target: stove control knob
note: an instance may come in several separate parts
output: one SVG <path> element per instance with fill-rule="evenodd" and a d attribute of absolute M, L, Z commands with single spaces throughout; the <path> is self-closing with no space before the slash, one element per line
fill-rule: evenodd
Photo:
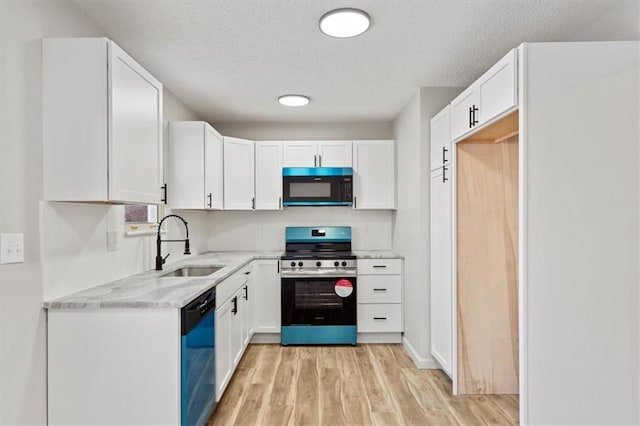
<path fill-rule="evenodd" d="M 296 262 L 294 261 L 291 262 L 291 267 L 295 267 L 296 266 Z"/>
<path fill-rule="evenodd" d="M 298 266 L 301 267 L 303 266 L 303 262 L 298 262 Z"/>
<path fill-rule="evenodd" d="M 346 261 L 342 261 L 342 266 L 345 267 L 347 266 L 347 262 Z"/>
<path fill-rule="evenodd" d="M 335 267 L 337 267 L 341 264 L 337 261 L 335 261 L 334 264 Z"/>
<path fill-rule="evenodd" d="M 322 263 L 319 261 L 317 261 L 316 264 L 317 267 L 321 267 Z"/>

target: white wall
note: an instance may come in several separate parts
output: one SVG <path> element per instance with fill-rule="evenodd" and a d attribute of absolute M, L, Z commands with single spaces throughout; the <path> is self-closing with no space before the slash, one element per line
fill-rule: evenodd
<path fill-rule="evenodd" d="M 637 0 L 627 0 L 621 2 L 612 10 L 575 35 L 572 39 L 574 41 L 611 41 L 640 40 L 640 2 Z"/>
<path fill-rule="evenodd" d="M 352 244 L 354 250 L 391 250 L 392 244 L 391 211 L 355 211 L 348 207 L 288 207 L 281 211 L 272 211 L 214 212 L 210 213 L 209 232 L 209 248 L 214 251 L 231 250 L 284 250 L 284 231 L 286 226 L 352 226 Z"/>
<path fill-rule="evenodd" d="M 640 250 L 639 232 L 640 194 L 638 157 L 640 134 L 638 126 L 640 90 L 639 56 L 640 42 L 621 43 L 529 44 L 526 65 L 525 141 L 526 237 L 523 255 L 527 263 L 523 270 L 526 293 L 526 336 L 521 336 L 526 346 L 527 399 L 520 400 L 528 409 L 527 421 L 532 424 L 635 424 L 639 422 L 638 358 L 640 329 L 638 322 L 638 305 Z"/>
<path fill-rule="evenodd" d="M 35 2 L 4 2 L 0 2 L 0 39 L 2 52 L 0 78 L 0 232 L 23 232 L 25 237 L 25 264 L 0 265 L 0 424 L 43 424 L 46 418 L 45 317 L 41 305 L 43 299 L 40 242 L 39 202 L 42 192 L 42 167 L 41 62 L 40 38 L 47 35 L 66 36 L 103 36 L 101 29 L 65 1 Z"/>
<path fill-rule="evenodd" d="M 211 124 L 223 135 L 255 140 L 325 140 L 372 139 L 393 139 L 392 123 L 388 122 L 353 123 L 234 123 L 220 123 L 212 122 Z"/>
<path fill-rule="evenodd" d="M 400 113 L 394 122 L 394 136 L 397 142 L 398 182 L 398 208 L 393 217 L 393 250 L 405 255 L 405 327 L 404 342 L 416 365 L 422 368 L 433 368 L 435 365 L 430 353 L 430 312 L 429 305 L 430 217 L 429 201 L 430 181 L 430 119 L 454 98 L 462 90 L 458 88 L 431 88 L 425 87 L 418 91 Z"/>
<path fill-rule="evenodd" d="M 119 251 L 106 252 L 106 229 L 123 230 L 123 206 L 85 205 L 41 202 L 42 190 L 41 36 L 82 37 L 106 36 L 102 30 L 67 1 L 52 1 L 0 2 L 1 71 L 0 76 L 0 232 L 22 232 L 25 236 L 25 264 L 0 265 L 0 424 L 43 424 L 46 420 L 46 339 L 45 314 L 41 307 L 43 300 L 151 268 L 154 253 L 152 237 L 122 238 Z M 198 118 L 165 89 L 165 120 Z M 208 238 L 201 230 L 206 222 L 204 215 L 190 214 L 188 218 L 193 236 L 193 251 L 206 249 Z M 169 224 L 170 235 L 182 235 L 175 224 Z M 174 261 L 180 257 L 178 244 L 169 259 Z"/>

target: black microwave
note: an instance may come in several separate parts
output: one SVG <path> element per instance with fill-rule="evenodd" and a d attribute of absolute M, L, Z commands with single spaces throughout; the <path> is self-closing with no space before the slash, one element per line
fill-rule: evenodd
<path fill-rule="evenodd" d="M 351 206 L 353 202 L 353 193 L 352 189 L 353 177 L 353 169 L 349 167 L 284 167 L 283 172 L 283 206 Z"/>

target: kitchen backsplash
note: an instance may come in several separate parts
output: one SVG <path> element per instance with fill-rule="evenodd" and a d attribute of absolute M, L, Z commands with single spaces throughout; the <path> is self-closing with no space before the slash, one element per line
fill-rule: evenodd
<path fill-rule="evenodd" d="M 213 251 L 236 250 L 284 250 L 284 230 L 286 226 L 352 226 L 354 250 L 391 250 L 392 244 L 392 211 L 357 211 L 344 207 L 290 207 L 280 211 L 222 211 L 209 213 L 209 249 Z"/>

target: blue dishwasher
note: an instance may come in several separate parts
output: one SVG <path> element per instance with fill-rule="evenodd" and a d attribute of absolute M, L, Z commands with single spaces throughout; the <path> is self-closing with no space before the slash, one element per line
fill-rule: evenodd
<path fill-rule="evenodd" d="M 215 288 L 209 290 L 191 302 L 181 310 L 181 425 L 205 425 L 216 404 L 215 381 Z"/>

